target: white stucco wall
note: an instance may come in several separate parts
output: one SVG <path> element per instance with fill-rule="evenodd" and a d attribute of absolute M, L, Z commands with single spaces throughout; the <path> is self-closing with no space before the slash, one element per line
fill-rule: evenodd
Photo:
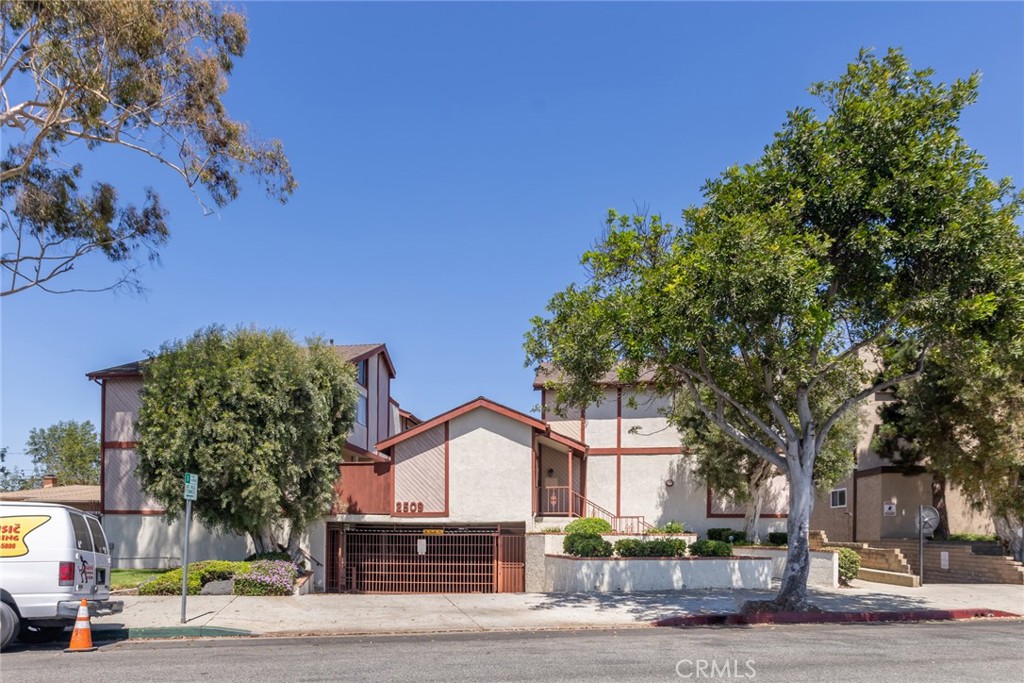
<path fill-rule="evenodd" d="M 595 504 L 614 513 L 616 502 L 616 456 L 600 455 L 589 455 L 586 461 L 586 497 Z"/>
<path fill-rule="evenodd" d="M 449 520 L 464 522 L 495 522 L 526 521 L 532 518 L 532 427 L 488 410 L 480 408 L 455 418 L 449 424 Z"/>
<path fill-rule="evenodd" d="M 109 543 L 113 544 L 111 554 L 114 568 L 160 568 L 180 566 L 182 561 L 182 539 L 184 527 L 183 521 L 168 522 L 164 515 L 139 515 L 105 514 L 102 521 Z M 189 562 L 212 559 L 241 560 L 253 552 L 247 537 L 221 534 L 210 530 L 193 519 L 190 529 Z"/>
<path fill-rule="evenodd" d="M 616 388 L 604 388 L 603 393 L 603 400 L 598 404 L 592 404 L 586 408 L 585 433 L 585 441 L 591 448 L 612 448 L 616 447 L 617 431 L 617 413 Z"/>
<path fill-rule="evenodd" d="M 686 558 L 664 559 L 633 558 L 627 559 L 582 559 L 567 557 L 545 556 L 545 592 L 634 592 L 718 588 L 749 589 L 769 589 L 771 585 L 771 558 Z"/>
<path fill-rule="evenodd" d="M 670 407 L 670 400 L 645 392 L 625 389 L 622 394 L 622 434 L 621 439 L 623 448 L 645 448 L 681 447 L 681 440 L 678 431 L 668 426 L 668 422 L 665 413 Z"/>
<path fill-rule="evenodd" d="M 811 564 L 808 580 L 808 586 L 816 587 L 835 588 L 839 586 L 839 570 L 838 553 L 830 551 L 810 551 Z M 772 559 L 772 579 L 781 579 L 784 572 L 787 549 L 783 547 L 778 549 L 762 547 L 736 546 L 733 551 L 737 556 L 756 557 L 764 557 Z"/>

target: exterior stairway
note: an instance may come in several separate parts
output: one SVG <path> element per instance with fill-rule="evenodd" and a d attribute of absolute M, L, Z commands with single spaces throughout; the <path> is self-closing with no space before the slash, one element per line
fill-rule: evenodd
<path fill-rule="evenodd" d="M 646 522 L 644 516 L 631 516 L 617 515 L 598 505 L 566 486 L 556 486 L 552 487 L 543 487 L 539 490 L 541 503 L 539 517 L 555 516 L 576 518 L 585 517 L 593 517 L 607 520 L 612 527 L 613 533 L 620 534 L 645 534 L 651 532 L 654 527 Z"/>
<path fill-rule="evenodd" d="M 1024 565 L 1010 558 L 985 552 L 975 553 L 971 544 L 928 541 L 925 545 L 924 583 L 994 583 L 1024 585 Z M 909 586 L 920 586 L 920 578 L 917 574 L 919 566 L 919 542 L 915 539 L 890 539 L 874 541 L 870 543 L 830 543 L 822 531 L 812 531 L 808 537 L 812 549 L 824 546 L 854 548 L 861 556 L 862 563 L 858 578 L 863 580 Z"/>

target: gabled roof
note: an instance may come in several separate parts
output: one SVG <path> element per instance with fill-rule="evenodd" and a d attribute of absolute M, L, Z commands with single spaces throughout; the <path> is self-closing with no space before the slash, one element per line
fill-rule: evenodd
<path fill-rule="evenodd" d="M 393 379 L 396 375 L 395 370 L 386 346 L 384 343 L 372 343 L 370 344 L 342 345 L 334 345 L 332 348 L 340 357 L 349 362 L 356 363 L 379 353 L 383 353 L 385 361 L 389 370 L 389 376 Z"/>
<path fill-rule="evenodd" d="M 627 386 L 639 384 L 651 384 L 654 380 L 654 370 L 646 370 L 641 372 L 636 382 L 625 383 L 620 380 L 616 369 L 612 369 L 597 379 L 595 383 L 599 385 L 610 386 Z M 536 368 L 533 389 L 545 389 L 548 383 L 558 383 L 562 381 L 564 376 L 562 372 L 558 370 L 550 363 L 542 363 Z"/>
<path fill-rule="evenodd" d="M 96 485 L 65 485 L 40 488 L 0 493 L 0 500 L 7 501 L 39 502 L 54 503 L 94 503 L 99 504 L 101 499 L 100 486 Z"/>
<path fill-rule="evenodd" d="M 444 423 L 477 409 L 485 409 L 529 426 L 549 438 L 568 447 L 585 452 L 588 447 L 584 443 L 551 431 L 550 426 L 542 420 L 503 405 L 481 396 L 451 410 L 425 421 L 413 428 L 378 443 L 376 447 L 379 452 L 386 449 Z"/>
<path fill-rule="evenodd" d="M 355 363 L 368 358 L 379 352 L 383 352 L 389 371 L 390 378 L 395 378 L 395 370 L 385 344 L 381 343 L 373 343 L 371 344 L 345 345 L 335 345 L 331 347 L 334 352 L 345 361 Z M 141 375 L 141 367 L 145 360 L 140 360 L 104 369 L 90 372 L 85 375 L 90 380 L 107 378 L 137 376 Z"/>
<path fill-rule="evenodd" d="M 136 361 L 88 373 L 87 372 L 86 377 L 91 380 L 113 377 L 122 377 L 137 376 L 141 375 L 141 364 L 145 361 Z"/>

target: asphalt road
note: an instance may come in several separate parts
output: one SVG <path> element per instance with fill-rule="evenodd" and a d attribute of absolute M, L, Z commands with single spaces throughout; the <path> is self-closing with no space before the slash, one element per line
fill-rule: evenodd
<path fill-rule="evenodd" d="M 1024 621 L 988 621 L 959 623 L 802 626 L 576 631 L 289 639 L 221 639 L 178 641 L 134 641 L 107 646 L 94 653 L 64 654 L 54 647 L 16 648 L 0 657 L 0 677 L 4 681 L 89 681 L 108 683 L 151 681 L 208 681 L 247 683 L 273 681 L 321 682 L 328 681 L 559 681 L 706 680 L 903 682 L 976 680 L 1016 682 L 1024 681 Z"/>

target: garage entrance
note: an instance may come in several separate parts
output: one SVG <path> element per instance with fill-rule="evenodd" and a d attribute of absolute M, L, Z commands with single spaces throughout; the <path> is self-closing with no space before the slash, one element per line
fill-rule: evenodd
<path fill-rule="evenodd" d="M 496 528 L 404 527 L 382 528 L 359 527 L 353 528 L 328 527 L 327 591 L 339 592 L 382 593 L 473 593 L 522 592 L 525 587 L 525 538 L 523 530 Z"/>

